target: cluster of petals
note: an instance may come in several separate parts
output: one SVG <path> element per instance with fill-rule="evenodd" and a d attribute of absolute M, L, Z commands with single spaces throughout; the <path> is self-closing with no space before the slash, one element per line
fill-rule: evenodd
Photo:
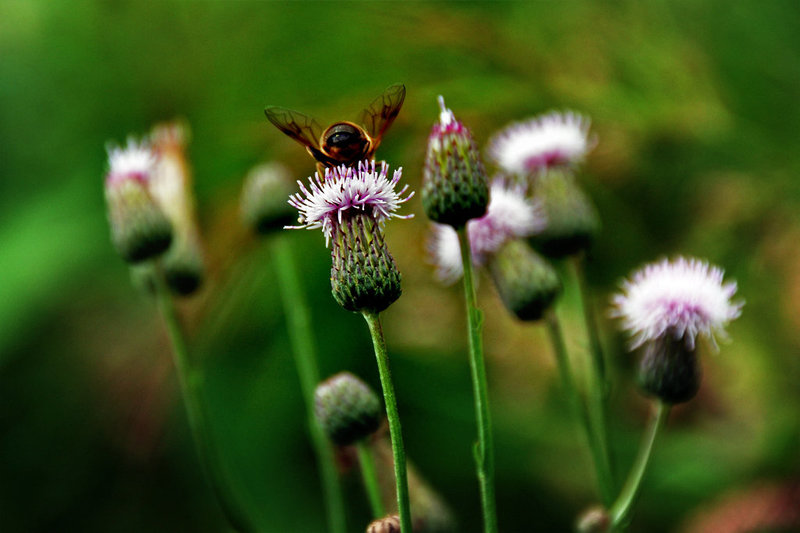
<path fill-rule="evenodd" d="M 621 318 L 625 329 L 632 337 L 631 349 L 660 337 L 668 332 L 678 339 L 683 338 L 688 349 L 694 349 L 697 336 L 702 334 L 716 346 L 715 335 L 724 338 L 726 324 L 740 315 L 743 302 L 730 301 L 737 289 L 736 282 L 723 283 L 723 270 L 698 259 L 679 257 L 671 261 L 666 259 L 645 266 L 622 283 L 622 292 L 614 297 L 612 315 Z"/>
<path fill-rule="evenodd" d="M 413 197 L 413 191 L 403 197 L 408 188 L 408 184 L 398 191 L 394 190 L 402 175 L 402 169 L 395 170 L 391 179 L 388 176 L 388 165 L 383 161 L 378 171 L 374 160 L 359 162 L 356 168 L 344 166 L 326 168 L 323 177 L 317 173 L 308 179 L 308 185 L 298 180 L 300 192 L 291 195 L 288 202 L 299 211 L 298 226 L 286 226 L 286 229 L 314 229 L 321 228 L 325 237 L 327 246 L 333 234 L 334 227 L 342 222 L 344 217 L 356 214 L 366 214 L 381 224 L 391 218 L 409 218 L 414 215 L 399 216 L 396 212 L 400 205 Z"/>
<path fill-rule="evenodd" d="M 114 145 L 109 145 L 107 148 L 109 164 L 109 171 L 107 175 L 107 180 L 111 182 L 122 179 L 130 178 L 143 180 L 145 181 L 149 179 L 156 163 L 157 158 L 149 143 L 145 141 L 138 142 L 130 136 L 125 147 L 121 147 Z"/>
<path fill-rule="evenodd" d="M 470 241 L 473 263 L 480 267 L 510 239 L 527 237 L 539 232 L 546 226 L 546 220 L 540 205 L 537 201 L 526 197 L 525 185 L 510 183 L 503 179 L 494 179 L 491 185 L 490 200 L 486 214 L 481 218 L 470 220 L 467 224 L 467 231 Z M 463 271 L 459 241 L 456 231 L 449 225 L 434 224 L 432 238 L 429 244 L 429 251 L 437 269 L 437 277 L 443 282 L 452 283 L 461 277 Z"/>
<path fill-rule="evenodd" d="M 489 155 L 502 170 L 513 175 L 522 175 L 556 166 L 573 164 L 581 161 L 585 155 L 593 146 L 593 142 L 589 138 L 589 119 L 579 114 L 567 111 L 563 113 L 552 112 L 521 122 L 514 122 L 493 136 L 490 140 L 488 150 Z"/>

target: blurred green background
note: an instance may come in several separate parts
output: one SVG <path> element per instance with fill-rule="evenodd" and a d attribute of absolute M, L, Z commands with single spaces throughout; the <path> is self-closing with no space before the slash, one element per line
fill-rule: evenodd
<path fill-rule="evenodd" d="M 735 494 L 745 494 L 743 509 L 768 487 L 790 487 L 800 479 L 800 334 L 800 104 L 800 4 L 792 1 L 556 2 L 443 3 L 24 1 L 6 0 L 0 6 L 0 528 L 3 532 L 224 531 L 224 521 L 201 474 L 179 398 L 166 338 L 152 301 L 131 286 L 128 270 L 111 248 L 102 193 L 106 142 L 146 133 L 154 123 L 182 116 L 192 127 L 191 159 L 211 278 L 201 293 L 183 304 L 195 356 L 203 360 L 213 428 L 237 480 L 247 492 L 264 532 L 323 532 L 321 496 L 270 258 L 271 242 L 249 240 L 236 211 L 242 178 L 251 166 L 263 160 L 284 160 L 302 178 L 314 171 L 311 159 L 263 118 L 264 105 L 281 105 L 313 114 L 323 123 L 353 117 L 390 83 L 406 83 L 407 102 L 378 152 L 417 190 L 429 127 L 437 117 L 436 96 L 441 93 L 481 144 L 506 123 L 555 108 L 588 114 L 598 141 L 580 176 L 599 209 L 605 229 L 591 256 L 589 275 L 617 380 L 612 396 L 613 451 L 620 474 L 630 465 L 646 415 L 646 405 L 630 383 L 631 358 L 604 310 L 620 279 L 643 262 L 679 253 L 704 257 L 724 267 L 747 303 L 719 354 L 704 353 L 704 383 L 698 398 L 675 412 L 656 452 L 631 531 L 694 531 L 690 522 Z M 479 501 L 469 445 L 475 436 L 460 289 L 439 287 L 425 256 L 426 221 L 417 197 L 403 208 L 417 217 L 387 225 L 388 242 L 404 275 L 404 295 L 384 316 L 409 457 L 452 508 L 464 533 L 480 530 Z M 488 280 L 482 280 L 479 297 L 486 310 L 486 343 L 496 430 L 498 507 L 503 532 L 568 531 L 575 515 L 596 500 L 587 452 L 561 393 L 542 327 L 516 323 L 499 305 Z M 363 320 L 338 308 L 329 292 L 329 258 L 319 231 L 282 235 L 294 243 L 311 301 L 323 376 L 347 369 L 379 387 L 371 346 Z M 575 355 L 585 348 L 574 291 L 570 289 L 560 304 Z M 357 475 L 347 477 L 351 531 L 362 531 L 369 518 Z"/>

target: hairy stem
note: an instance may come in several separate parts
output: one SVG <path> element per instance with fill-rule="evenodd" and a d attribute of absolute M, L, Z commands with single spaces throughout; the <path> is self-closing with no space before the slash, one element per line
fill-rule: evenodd
<path fill-rule="evenodd" d="M 365 311 L 362 314 L 369 327 L 378 366 L 389 426 L 394 464 L 398 510 L 400 521 L 401 533 L 412 533 L 412 527 L 405 453 L 404 448 L 400 421 L 394 388 L 392 381 L 385 341 L 379 316 L 379 314 Z"/>
<path fill-rule="evenodd" d="M 301 390 L 305 405 L 308 429 L 316 456 L 321 479 L 329 531 L 333 533 L 345 533 L 346 526 L 343 494 L 335 463 L 334 452 L 314 412 L 314 396 L 315 388 L 320 380 L 309 307 L 306 301 L 290 246 L 283 236 L 278 235 L 274 246 L 276 267 L 289 337 L 300 382 Z"/>
<path fill-rule="evenodd" d="M 494 449 L 488 395 L 488 388 L 481 331 L 483 318 L 481 311 L 477 307 L 474 283 L 470 245 L 465 226 L 457 231 L 460 243 L 463 268 L 463 281 L 467 315 L 470 364 L 478 432 L 478 442 L 475 452 L 475 457 L 481 497 L 485 533 L 496 533 L 498 529 L 496 510 L 494 478 Z"/>
<path fill-rule="evenodd" d="M 202 377 L 190 361 L 186 341 L 168 288 L 164 280 L 162 268 L 157 263 L 154 270 L 156 283 L 156 295 L 158 306 L 164 320 L 172 348 L 173 359 L 187 415 L 188 422 L 194 442 L 202 467 L 227 520 L 235 530 L 244 533 L 256 532 L 256 530 L 246 510 L 235 493 L 232 482 L 222 463 L 220 455 L 212 439 L 208 425 L 207 414 L 201 392 Z"/>

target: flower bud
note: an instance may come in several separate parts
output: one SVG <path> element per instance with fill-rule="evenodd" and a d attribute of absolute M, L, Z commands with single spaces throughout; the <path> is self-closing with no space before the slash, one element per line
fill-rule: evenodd
<path fill-rule="evenodd" d="M 578 533 L 605 533 L 609 530 L 610 524 L 610 518 L 608 512 L 603 508 L 598 506 L 596 507 L 592 507 L 587 510 L 580 516 L 576 525 L 576 529 Z"/>
<path fill-rule="evenodd" d="M 670 330 L 660 337 L 645 343 L 642 348 L 643 352 L 638 369 L 638 383 L 647 393 L 656 397 L 669 404 L 674 404 L 686 402 L 692 399 L 699 389 L 701 380 L 701 372 L 697 359 L 695 346 L 690 347 L 683 337 L 677 336 Z"/>
<path fill-rule="evenodd" d="M 110 169 L 105 182 L 105 195 L 113 244 L 123 259 L 130 263 L 136 263 L 153 258 L 163 253 L 169 246 L 172 240 L 173 228 L 168 218 L 150 193 L 149 188 L 155 157 L 148 145 L 138 144 L 130 138 L 126 148 L 109 147 L 109 163 Z"/>
<path fill-rule="evenodd" d="M 445 107 L 443 98 L 439 96 L 439 103 L 441 108 L 440 121 L 433 126 L 429 139 L 423 177 L 422 192 L 422 203 L 428 217 L 435 222 L 452 226 L 457 229 L 464 226 L 468 220 L 481 217 L 486 213 L 489 197 L 489 189 L 485 171 L 469 129 L 456 119 L 451 111 Z"/>
<path fill-rule="evenodd" d="M 547 260 L 542 257 L 521 240 L 514 240 L 509 242 L 494 255 L 490 259 L 488 264 L 491 276 L 504 305 L 521 320 L 530 321 L 541 319 L 544 313 L 552 304 L 563 288 L 557 273 Z"/>
<path fill-rule="evenodd" d="M 324 381 L 318 385 L 315 391 L 315 413 L 327 435 L 335 444 L 345 446 L 364 439 L 374 433 L 378 428 L 381 422 L 383 414 L 381 404 L 377 396 L 368 385 L 349 372 L 341 372 Z"/>
<path fill-rule="evenodd" d="M 385 309 L 401 296 L 401 277 L 394 260 L 387 247 L 379 223 L 368 215 L 357 214 L 345 218 L 340 225 L 335 226 L 332 241 L 332 254 L 331 283 L 333 296 L 344 309 L 357 312 L 370 312 L 377 313 Z"/>
<path fill-rule="evenodd" d="M 244 222 L 260 234 L 267 234 L 273 231 L 279 230 L 295 221 L 296 216 L 292 207 L 287 203 L 287 199 L 293 191 L 291 183 L 289 170 L 283 165 L 276 163 L 267 163 L 255 167 L 248 173 L 243 186 L 241 200 L 241 211 Z"/>
<path fill-rule="evenodd" d="M 595 208 L 585 193 L 581 190 L 572 174 L 564 170 L 552 170 L 542 174 L 536 179 L 533 192 L 534 196 L 540 201 L 548 222 L 545 229 L 531 238 L 531 244 L 546 256 L 557 258 L 575 254 L 590 247 L 600 229 L 600 221 Z"/>
<path fill-rule="evenodd" d="M 174 293 L 185 296 L 191 294 L 199 288 L 205 276 L 205 267 L 192 189 L 192 176 L 185 152 L 189 136 L 188 125 L 182 122 L 174 122 L 156 125 L 153 129 L 151 135 L 154 150 L 158 155 L 150 188 L 153 195 L 168 217 L 174 229 L 173 243 L 161 261 L 167 285 Z"/>
<path fill-rule="evenodd" d="M 399 515 L 395 515 L 391 515 L 375 520 L 369 524 L 366 530 L 366 533 L 401 533 Z"/>

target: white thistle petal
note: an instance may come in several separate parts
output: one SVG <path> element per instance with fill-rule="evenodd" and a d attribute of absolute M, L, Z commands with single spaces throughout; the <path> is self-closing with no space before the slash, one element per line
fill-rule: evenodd
<path fill-rule="evenodd" d="M 553 166 L 574 164 L 581 161 L 594 144 L 588 137 L 590 122 L 588 118 L 574 112 L 568 111 L 563 113 L 553 112 L 535 117 L 526 121 L 513 123 L 493 136 L 490 140 L 488 149 L 489 155 L 501 169 L 511 174 L 522 175 Z"/>
<path fill-rule="evenodd" d="M 731 302 L 737 288 L 735 282 L 723 283 L 723 270 L 698 259 L 679 257 L 672 261 L 664 260 L 646 265 L 622 283 L 622 292 L 613 297 L 612 316 L 622 318 L 623 327 L 631 336 L 631 350 L 636 348 L 669 332 L 684 339 L 688 348 L 693 350 L 698 335 L 704 335 L 716 347 L 716 337 L 726 338 L 725 325 L 740 315 L 743 301 Z"/>
<path fill-rule="evenodd" d="M 324 177 L 316 173 L 308 179 L 308 187 L 298 180 L 300 192 L 290 195 L 288 203 L 299 210 L 298 226 L 286 226 L 285 229 L 314 229 L 321 228 L 326 238 L 327 247 L 333 234 L 334 225 L 342 224 L 349 211 L 354 210 L 367 214 L 381 224 L 391 218 L 407 219 L 414 215 L 396 215 L 401 204 L 413 197 L 413 192 L 403 196 L 407 190 L 407 185 L 399 192 L 394 190 L 402 175 L 402 169 L 395 170 L 391 179 L 388 179 L 388 165 L 383 161 L 378 171 L 374 160 L 359 162 L 357 168 L 343 166 L 325 169 Z"/>

